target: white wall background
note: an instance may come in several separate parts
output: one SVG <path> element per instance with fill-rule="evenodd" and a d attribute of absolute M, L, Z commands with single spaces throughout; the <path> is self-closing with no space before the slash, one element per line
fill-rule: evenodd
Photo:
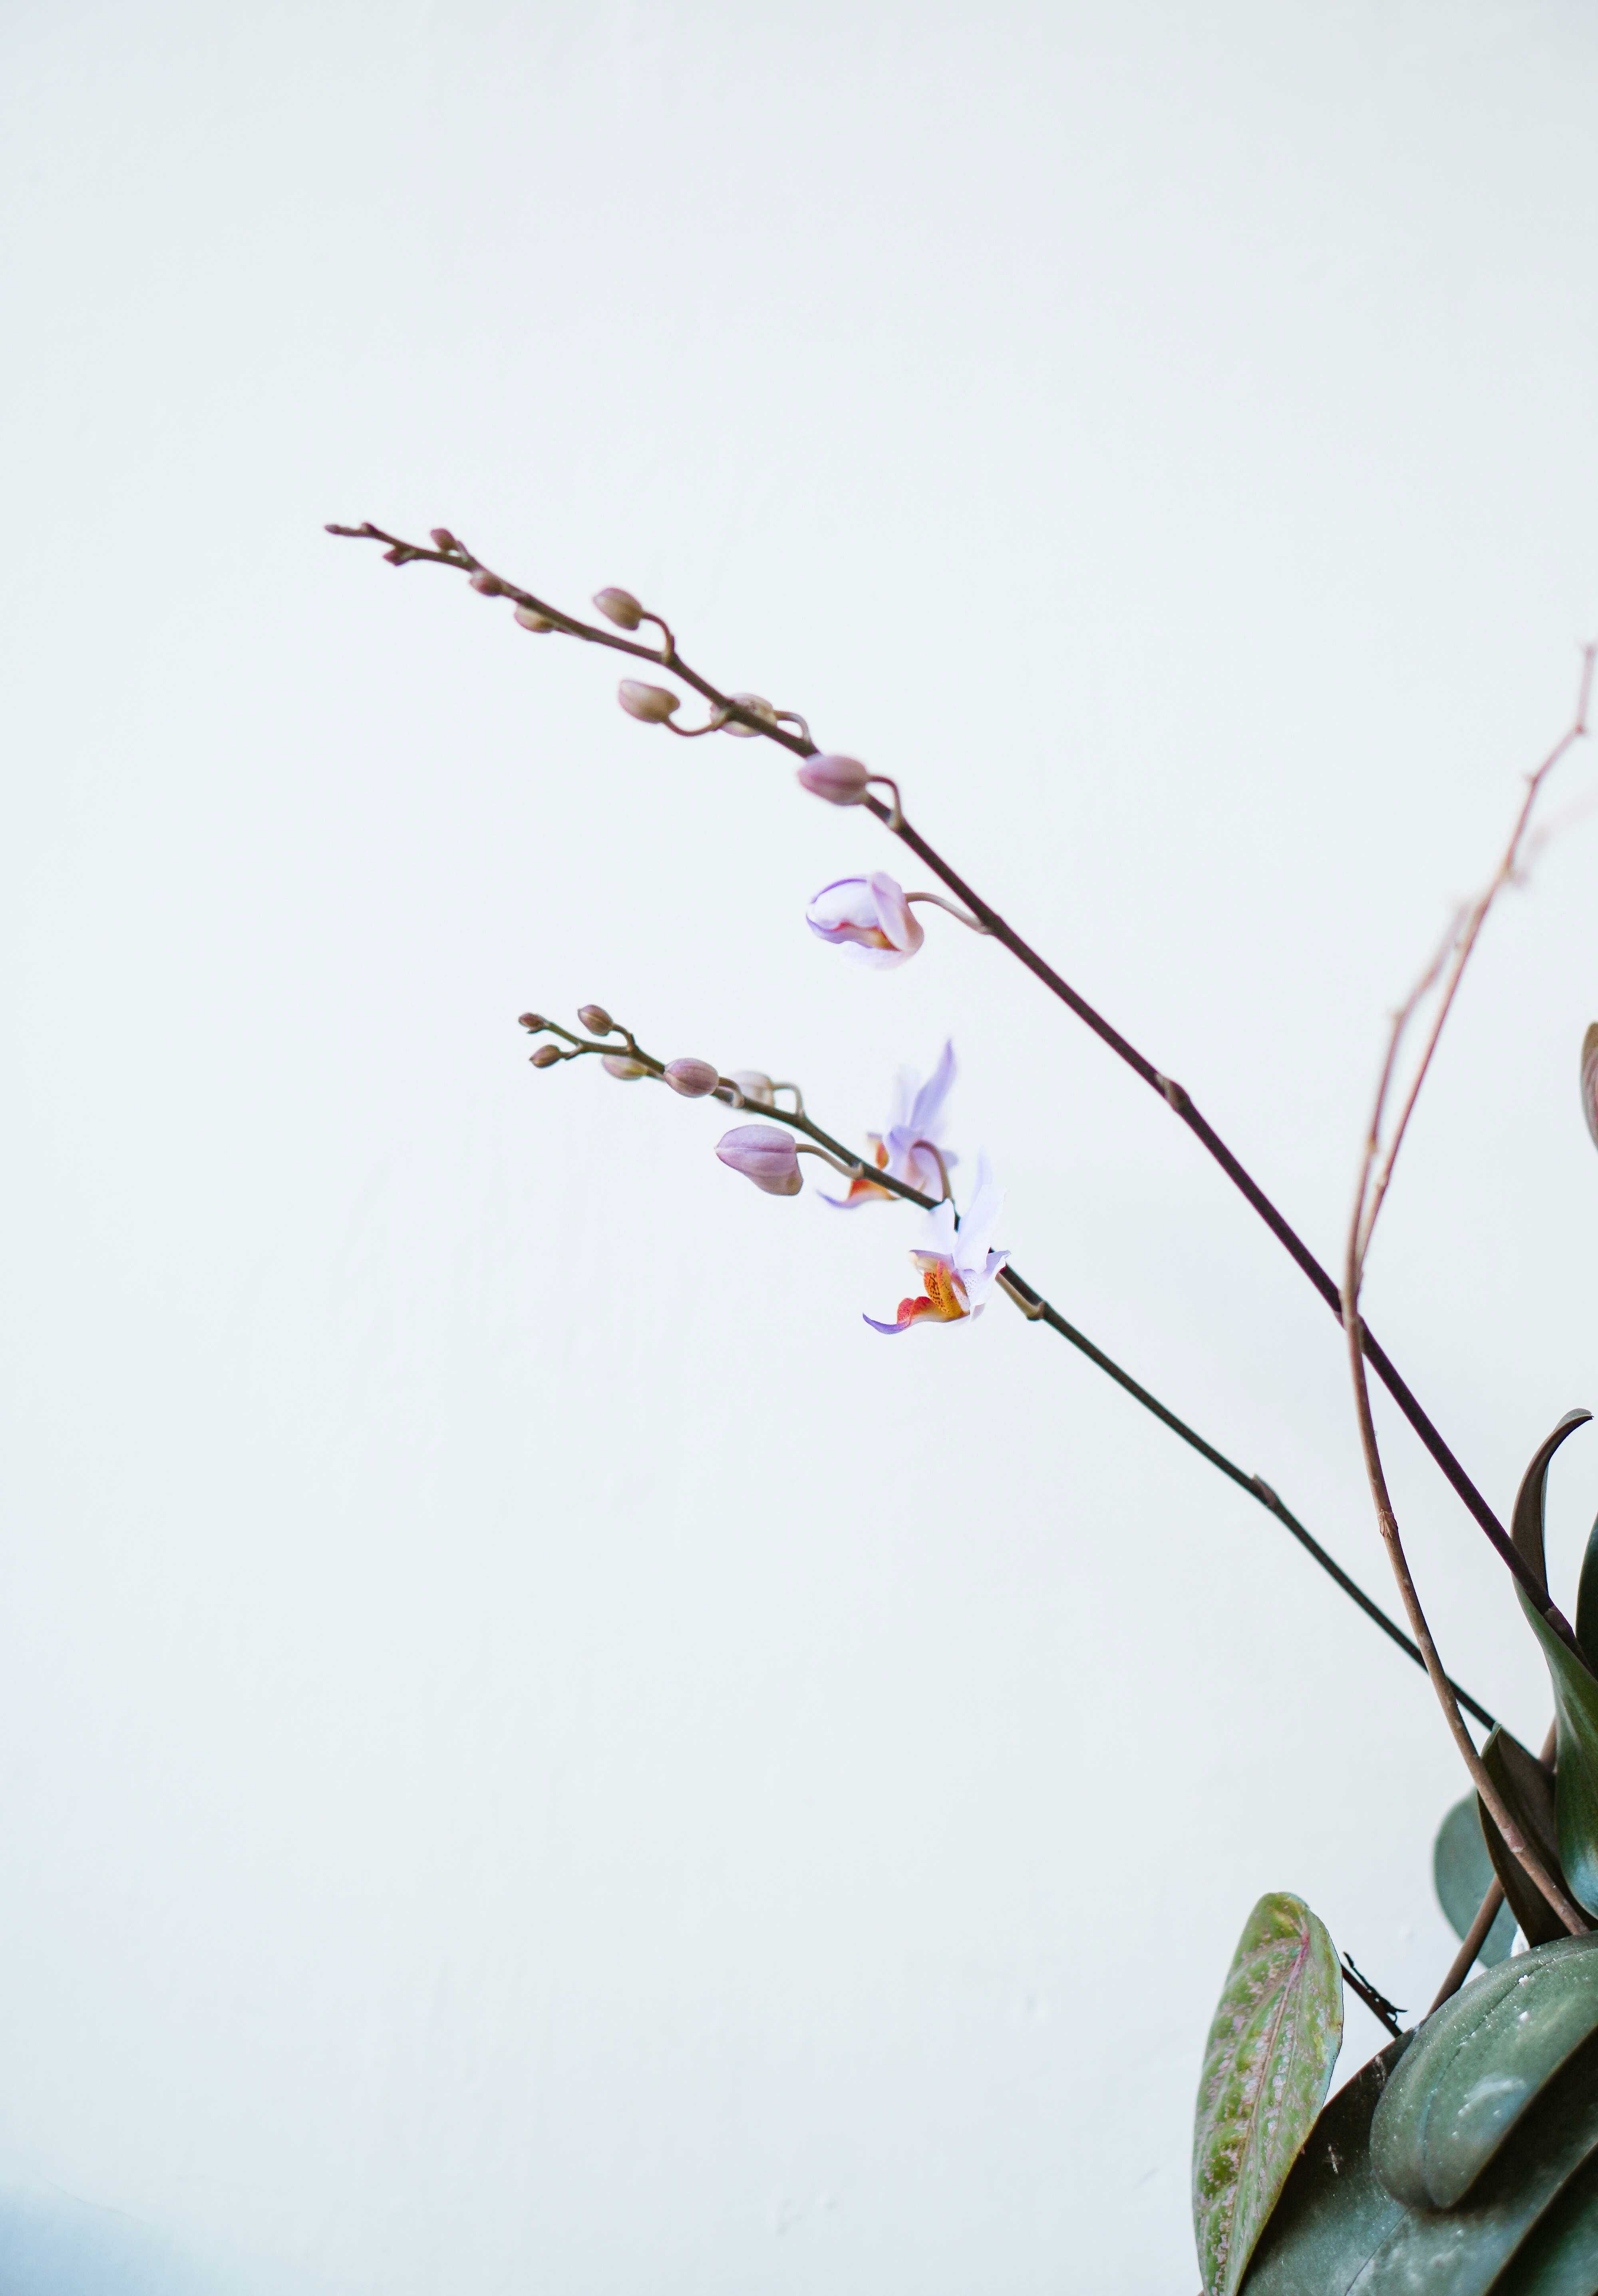
<path fill-rule="evenodd" d="M 1199 2049 L 1237 1929 L 1261 1889 L 1297 1888 L 1400 2003 L 1423 2006 L 1452 1949 L 1429 1886 L 1431 1832 L 1463 1784 L 1425 1688 L 1271 1524 L 1053 1341 L 1001 1307 L 974 1330 L 875 1339 L 908 1274 L 905 1221 L 761 1198 L 713 1161 L 717 1111 L 527 1063 L 514 1014 L 602 998 L 660 1048 L 794 1074 L 841 1134 L 881 1122 L 893 1069 L 957 1041 L 956 1145 L 988 1148 L 1012 1190 L 1004 1242 L 1069 1314 L 1288 1499 L 1385 1600 L 1332 1323 L 1177 1125 L 1000 955 L 934 920 L 915 965 L 868 978 L 810 941 L 799 909 L 827 877 L 895 861 L 880 829 L 806 800 L 764 744 L 677 745 L 621 718 L 606 660 L 525 635 L 455 582 L 324 537 L 326 518 L 455 526 L 488 560 L 569 604 L 623 581 L 671 614 L 692 660 L 807 711 L 822 737 L 898 774 L 926 831 L 1210 1112 L 1328 1258 L 1337 1250 L 1385 1011 L 1499 845 L 1525 769 L 1568 718 L 1579 641 L 1598 626 L 1598 26 L 1579 0 L 846 6 L 9 1 L 0 34 L 4 261 L 5 1539 L 0 1613 L 0 2261 L 7 2296 L 319 2291 L 390 2296 L 1015 2296 L 1190 2287 L 1186 2155 Z M 1561 1410 L 1597 1398 L 1598 1165 L 1578 1118 L 1576 1051 L 1598 1004 L 1597 824 L 1573 826 L 1495 923 L 1390 1208 L 1371 1314 L 1496 1499 Z M 1396 1488 L 1446 1656 L 1529 1739 L 1547 1690 L 1500 1570 L 1408 1439 L 1393 1437 Z M 1591 1436 L 1559 1467 L 1553 1529 L 1565 1591 L 1598 1487 Z M 1346 2064 L 1380 2039 L 1351 2003 Z"/>

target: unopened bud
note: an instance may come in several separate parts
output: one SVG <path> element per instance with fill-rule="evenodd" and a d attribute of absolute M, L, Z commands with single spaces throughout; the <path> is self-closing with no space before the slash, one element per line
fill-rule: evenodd
<path fill-rule="evenodd" d="M 565 1057 L 560 1049 L 553 1044 L 544 1044 L 530 1056 L 532 1063 L 536 1068 L 544 1069 L 555 1064 Z"/>
<path fill-rule="evenodd" d="M 615 1025 L 606 1010 L 596 1004 L 588 1004 L 578 1009 L 578 1017 L 582 1026 L 593 1035 L 602 1036 L 611 1033 Z"/>
<path fill-rule="evenodd" d="M 497 596 L 504 594 L 504 585 L 499 578 L 486 569 L 479 567 L 470 577 L 470 586 L 479 594 L 488 596 Z"/>
<path fill-rule="evenodd" d="M 636 1080 L 651 1073 L 643 1064 L 626 1055 L 619 1054 L 606 1054 L 602 1057 L 602 1066 L 606 1072 L 619 1080 L 626 1081 Z"/>
<path fill-rule="evenodd" d="M 865 767 L 857 760 L 845 756 L 830 754 L 807 758 L 799 769 L 797 777 L 804 789 L 836 805 L 848 806 L 859 804 L 865 797 L 869 776 Z"/>
<path fill-rule="evenodd" d="M 514 619 L 525 630 L 545 635 L 556 627 L 553 622 L 533 608 L 524 604 L 518 604 L 514 610 Z"/>
<path fill-rule="evenodd" d="M 1582 1046 L 1581 1081 L 1584 1114 L 1594 1145 L 1598 1145 L 1598 1022 L 1594 1022 L 1586 1030 Z"/>
<path fill-rule="evenodd" d="M 676 1091 L 685 1097 L 702 1097 L 714 1091 L 719 1080 L 719 1074 L 714 1066 L 701 1060 L 687 1057 L 668 1062 L 664 1071 L 664 1080 Z"/>
<path fill-rule="evenodd" d="M 430 539 L 435 548 L 440 552 L 447 553 L 458 551 L 459 545 L 453 535 L 448 529 L 440 528 L 430 530 Z"/>
<path fill-rule="evenodd" d="M 743 1099 L 756 1105 L 774 1108 L 775 1103 L 772 1078 L 763 1071 L 732 1071 L 729 1080 L 736 1086 Z"/>
<path fill-rule="evenodd" d="M 529 1012 L 519 1015 L 519 1024 L 529 1030 L 535 1032 L 543 1030 L 547 1025 L 544 1017 L 535 1013 Z"/>
<path fill-rule="evenodd" d="M 621 680 L 617 697 L 624 711 L 646 723 L 663 723 L 680 707 L 680 697 L 663 688 L 633 680 Z"/>
<path fill-rule="evenodd" d="M 629 592 L 619 587 L 608 587 L 594 595 L 592 603 L 606 619 L 625 630 L 634 631 L 638 628 L 643 617 L 643 611 L 639 602 Z"/>
<path fill-rule="evenodd" d="M 761 725 L 774 727 L 777 722 L 774 708 L 771 702 L 759 695 L 745 692 L 736 692 L 728 698 L 760 721 Z M 755 738 L 758 729 L 729 719 L 725 727 L 725 732 L 741 738 Z"/>
<path fill-rule="evenodd" d="M 764 1192 L 786 1196 L 799 1193 L 803 1185 L 796 1150 L 790 1134 L 770 1128 L 746 1125 L 727 1132 L 717 1145 L 716 1153 L 723 1162 L 749 1178 Z"/>

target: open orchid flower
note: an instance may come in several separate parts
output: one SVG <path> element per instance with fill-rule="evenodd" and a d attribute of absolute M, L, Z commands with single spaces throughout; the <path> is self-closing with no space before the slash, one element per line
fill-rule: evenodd
<path fill-rule="evenodd" d="M 924 1084 L 908 1068 L 900 1070 L 896 1084 L 892 1116 L 885 1135 L 866 1134 L 873 1147 L 876 1168 L 927 1194 L 940 1196 L 946 1192 L 945 1175 L 958 1160 L 955 1154 L 936 1143 L 935 1136 L 956 1069 L 951 1042 L 947 1042 L 935 1070 Z M 855 1208 L 870 1199 L 893 1201 L 891 1193 L 864 1173 L 854 1179 L 845 1198 L 824 1196 L 823 1200 L 837 1208 Z"/>
<path fill-rule="evenodd" d="M 924 938 L 923 929 L 914 915 L 903 889 L 892 877 L 878 871 L 868 877 L 840 880 L 823 889 L 807 906 L 805 917 L 812 931 L 823 939 L 843 947 L 855 962 L 882 969 L 897 966 L 917 952 Z"/>
<path fill-rule="evenodd" d="M 895 1335 L 926 1319 L 950 1322 L 979 1316 L 1009 1253 L 989 1248 L 1004 1205 L 1004 1191 L 996 1184 L 986 1154 L 979 1157 L 975 1193 L 964 1219 L 956 1228 L 954 1206 L 945 1200 L 928 1216 L 924 1246 L 910 1254 L 922 1275 L 923 1295 L 901 1300 L 896 1321 L 888 1324 L 865 1316 L 863 1319 L 879 1332 Z"/>

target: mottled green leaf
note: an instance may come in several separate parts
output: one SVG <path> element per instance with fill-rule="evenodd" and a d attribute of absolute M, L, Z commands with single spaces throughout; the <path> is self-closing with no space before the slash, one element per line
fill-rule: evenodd
<path fill-rule="evenodd" d="M 1483 1763 L 1523 1838 L 1537 1853 L 1552 1877 L 1568 1889 L 1559 1857 L 1554 1787 L 1549 1771 L 1518 1741 L 1496 1726 L 1482 1748 Z M 1504 1890 L 1506 1902 L 1530 1945 L 1535 1947 L 1566 1936 L 1565 1926 L 1516 1857 L 1510 1851 L 1485 1804 L 1478 1802 L 1479 1824 L 1493 1866 Z"/>
<path fill-rule="evenodd" d="M 1469 1794 L 1449 1809 L 1438 1831 L 1434 1847 L 1434 1882 L 1439 1903 L 1456 1936 L 1463 1939 L 1496 1874 L 1475 1794 Z M 1479 1961 L 1490 1968 L 1509 1956 L 1517 1920 L 1506 1901 L 1500 1908 L 1479 1950 Z"/>
<path fill-rule="evenodd" d="M 1561 1940 L 1504 1964 L 1477 1979 L 1427 2019 L 1386 2087 L 1373 2120 L 1370 2155 L 1378 2178 L 1394 2197 L 1416 2209 L 1452 2209 L 1468 2194 L 1540 2093 L 1598 2029 L 1598 1934 Z"/>
<path fill-rule="evenodd" d="M 1405 2209 L 1378 2183 L 1368 2156 L 1372 2117 L 1391 2072 L 1414 2038 L 1408 2033 L 1385 2048 L 1329 2101 L 1300 2153 L 1259 2242 L 1244 2285 L 1243 2296 L 1346 2296 L 1359 2272 L 1405 2217 Z"/>
<path fill-rule="evenodd" d="M 1516 1586 L 1520 1605 L 1544 1651 L 1553 1682 L 1557 1731 L 1556 1801 L 1560 1856 L 1574 1898 L 1590 1913 L 1598 1915 L 1598 1678 L 1570 1649 L 1521 1588 Z M 1546 1596 L 1544 1521 L 1546 1475 L 1553 1453 L 1574 1430 L 1592 1416 L 1586 1410 L 1567 1413 L 1534 1457 L 1517 1497 L 1512 1525 L 1513 1541 Z"/>
<path fill-rule="evenodd" d="M 1324 2100 L 1342 2036 L 1342 1980 L 1328 1931 L 1301 1899 L 1286 1892 L 1261 1898 L 1243 1930 L 1207 2042 L 1196 2112 L 1192 2168 L 1193 2218 L 1205 2296 L 1234 2296 L 1256 2243 Z"/>
<path fill-rule="evenodd" d="M 1248 2269 L 1240 2296 L 1594 2296 L 1598 2288 L 1598 2033 L 1579 2043 L 1556 2064 L 1540 2007 L 1527 2021 L 1539 2028 L 1532 2048 L 1515 2014 L 1498 2018 L 1486 2032 L 1480 2021 L 1449 2005 L 1383 2052 L 1329 2101 L 1295 2163 Z M 1528 2091 L 1523 2108 L 1468 2190 L 1451 2208 L 1415 2208 L 1389 2194 L 1375 2174 L 1371 2143 L 1373 2122 L 1389 2108 L 1414 2051 L 1425 2047 L 1446 2081 L 1447 2027 L 1459 2038 L 1461 2024 L 1479 2033 L 1480 2054 L 1455 2087 L 1455 2112 L 1466 2126 L 1521 2081 Z M 1520 1957 L 1474 1980 L 1467 1995 L 1519 2007 L 1522 1979 L 1549 1964 L 1594 1955 L 1598 1940 L 1569 1940 Z"/>

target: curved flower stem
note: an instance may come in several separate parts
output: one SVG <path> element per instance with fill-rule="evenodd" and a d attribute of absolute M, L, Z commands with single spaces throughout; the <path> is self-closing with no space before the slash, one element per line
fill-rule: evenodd
<path fill-rule="evenodd" d="M 1200 1112 L 1184 1087 L 1166 1077 L 1081 996 L 953 869 L 901 813 L 867 792 L 860 801 L 921 859 L 966 906 L 978 924 L 1002 944 L 1150 1087 L 1158 1092 L 1235 1185 L 1340 1322 L 1343 1315 L 1341 1291 L 1258 1183 Z M 413 545 L 366 521 L 356 527 L 329 524 L 330 534 L 382 542 L 389 563 L 434 562 L 489 581 L 492 594 L 506 595 L 569 636 L 661 666 L 661 652 L 578 619 L 489 571 L 454 537 L 438 529 L 433 548 Z M 1362 1320 L 1358 1325 L 1366 1358 L 1428 1451 L 1512 1575 L 1542 1609 L 1545 1600 L 1495 1513 Z M 819 745 L 807 734 L 790 732 L 780 712 L 768 717 L 735 702 L 681 660 L 674 646 L 666 667 L 728 718 L 803 758 L 817 753 Z M 1575 1648 L 1574 1632 L 1556 1608 L 1545 1611 L 1557 1632 Z M 1562 745 L 1586 730 L 1582 719 Z"/>
<path fill-rule="evenodd" d="M 831 1150 L 808 1141 L 801 1141 L 797 1144 L 796 1153 L 815 1156 L 824 1161 L 846 1178 L 852 1180 L 865 1176 L 865 1168 L 859 1160 L 847 1163 L 841 1155 L 833 1153 Z"/>
<path fill-rule="evenodd" d="M 1431 2014 L 1459 1990 L 1469 1976 L 1504 1899 L 1503 1885 L 1495 1874 L 1426 2014 Z M 1540 1758 L 1545 1766 L 1553 1762 L 1557 1746 L 1557 1722 L 1550 1726 Z"/>
<path fill-rule="evenodd" d="M 1318 1543 L 1265 1480 L 1242 1469 L 1176 1414 L 1057 1310 L 1012 1265 L 1001 1272 L 999 1284 L 1029 1321 L 1045 1323 L 1198 1455 L 1282 1524 L 1339 1588 L 1419 1668 L 1427 1665 L 1421 1650 Z M 848 1160 L 848 1150 L 811 1119 L 800 1106 L 792 1111 L 762 1102 L 759 1112 L 799 1133 L 848 1177 L 861 1172 L 883 1191 L 929 1211 L 936 1209 L 935 1200 L 885 1170 Z M 639 1046 L 630 1031 L 619 1029 L 631 1058 L 659 1081 L 665 1064 Z M 571 1057 L 615 1050 L 600 1040 L 586 1040 L 545 1020 L 539 1025 L 562 1036 L 576 1048 Z M 1488 1731 L 1496 1726 L 1496 1717 L 1468 1692 L 1450 1681 L 1449 1686 L 1463 1706 Z M 752 1106 L 739 1095 L 734 1105 Z"/>
<path fill-rule="evenodd" d="M 975 917 L 938 894 L 923 891 L 906 894 L 906 904 L 925 903 L 938 906 L 970 930 L 979 934 L 987 935 L 990 929 Z"/>
<path fill-rule="evenodd" d="M 1505 1898 L 1503 1886 L 1495 1875 L 1427 2013 L 1431 2014 L 1459 1990 L 1470 1974 Z"/>
<path fill-rule="evenodd" d="M 1482 1801 L 1497 1825 L 1504 1841 L 1561 1923 L 1572 1934 L 1586 1934 L 1591 1925 L 1551 1875 L 1511 1816 L 1465 1727 L 1456 1696 L 1443 1668 L 1416 1592 L 1392 1507 L 1374 1430 L 1358 1314 L 1356 1255 L 1363 1205 L 1357 1207 L 1350 1231 L 1348 1259 L 1349 1292 L 1345 1325 L 1362 1452 L 1380 1528 L 1411 1628 L 1455 1744 Z"/>

